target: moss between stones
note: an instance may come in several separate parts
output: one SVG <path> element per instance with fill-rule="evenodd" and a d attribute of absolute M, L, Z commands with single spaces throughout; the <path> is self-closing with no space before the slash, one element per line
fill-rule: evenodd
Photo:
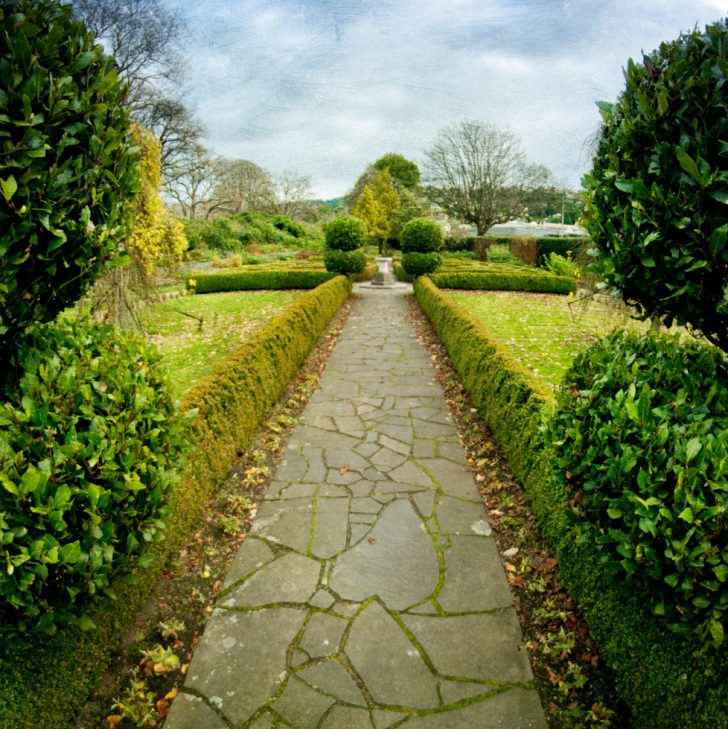
<path fill-rule="evenodd" d="M 638 596 L 604 574 L 598 552 L 581 537 L 578 527 L 569 517 L 566 493 L 549 477 L 548 452 L 540 427 L 554 400 L 548 390 L 525 370 L 490 332 L 425 277 L 415 281 L 415 295 L 448 352 L 454 366 L 511 465 L 514 474 L 524 486 L 545 535 L 558 557 L 561 573 L 585 617 L 607 664 L 613 669 L 618 692 L 632 711 L 632 727 L 728 728 L 728 653 L 701 653 L 699 644 L 670 633 L 643 607 Z"/>

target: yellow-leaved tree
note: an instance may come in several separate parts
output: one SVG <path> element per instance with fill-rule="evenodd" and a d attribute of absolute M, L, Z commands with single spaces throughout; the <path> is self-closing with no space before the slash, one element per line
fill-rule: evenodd
<path fill-rule="evenodd" d="M 129 265 L 111 270 L 109 274 L 98 281 L 90 295 L 90 303 L 93 311 L 104 319 L 114 321 L 122 327 L 127 327 L 131 319 L 140 327 L 135 312 L 138 301 L 149 301 L 155 298 L 154 278 L 157 269 L 170 267 L 181 261 L 188 244 L 182 224 L 174 218 L 166 207 L 160 195 L 162 184 L 161 159 L 161 144 L 152 132 L 138 124 L 134 124 L 131 133 L 133 141 L 139 152 L 140 191 L 133 204 L 134 224 L 124 244 L 124 248 L 129 257 Z"/>
<path fill-rule="evenodd" d="M 391 235 L 393 225 L 396 213 L 400 206 L 400 198 L 387 168 L 376 173 L 371 183 L 365 186 L 354 207 L 353 214 L 363 220 L 367 226 L 369 237 L 377 239 L 379 254 L 383 254 L 386 241 Z"/>

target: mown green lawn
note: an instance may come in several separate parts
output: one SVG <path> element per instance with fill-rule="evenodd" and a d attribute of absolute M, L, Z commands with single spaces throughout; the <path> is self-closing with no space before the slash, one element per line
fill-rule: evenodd
<path fill-rule="evenodd" d="M 257 329 L 306 292 L 298 290 L 274 291 L 258 291 L 230 292 L 188 296 L 159 303 L 142 311 L 140 319 L 148 338 L 158 346 L 169 370 L 174 396 L 181 397 L 200 379 L 210 373 L 218 362 L 242 343 Z"/>
<path fill-rule="evenodd" d="M 618 327 L 646 331 L 650 324 L 632 319 L 622 309 L 592 300 L 573 300 L 561 295 L 517 292 L 461 291 L 449 290 L 448 294 L 484 324 L 495 336 L 508 345 L 523 364 L 551 385 L 556 387 L 577 353 Z"/>

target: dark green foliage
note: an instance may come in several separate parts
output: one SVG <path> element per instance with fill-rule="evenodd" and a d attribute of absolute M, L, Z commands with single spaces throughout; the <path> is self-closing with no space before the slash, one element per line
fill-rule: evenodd
<path fill-rule="evenodd" d="M 583 237 L 579 238 L 569 238 L 546 237 L 537 239 L 538 259 L 539 265 L 543 265 L 544 261 L 548 259 L 551 253 L 555 253 L 563 257 L 567 257 L 570 251 L 573 259 L 580 262 L 588 260 L 587 252 L 592 246 L 591 239 Z"/>
<path fill-rule="evenodd" d="M 235 238 L 232 228 L 228 220 L 224 218 L 218 218 L 213 220 L 188 220 L 185 224 L 185 234 L 187 238 L 190 250 L 195 250 L 204 247 L 214 250 L 220 251 L 235 250 L 240 248 L 240 241 Z"/>
<path fill-rule="evenodd" d="M 367 240 L 367 232 L 366 227 L 362 220 L 350 215 L 344 215 L 336 218 L 325 226 L 325 242 L 327 247 L 332 250 L 345 251 L 353 251 L 364 246 Z"/>
<path fill-rule="evenodd" d="M 324 263 L 327 270 L 335 274 L 341 274 L 345 275 L 362 273 L 366 266 L 367 260 L 365 254 L 359 250 L 348 251 L 336 250 L 326 250 L 324 254 Z"/>
<path fill-rule="evenodd" d="M 569 512 L 569 495 L 550 474 L 550 458 L 542 430 L 543 414 L 551 409 L 552 397 L 483 326 L 450 299 L 427 278 L 418 278 L 415 284 L 416 297 L 442 341 L 479 410 L 504 451 L 515 474 L 524 487 L 544 534 L 557 554 L 560 571 L 589 624 L 592 635 L 613 672 L 619 693 L 631 711 L 630 725 L 638 729 L 669 727 L 688 729 L 728 726 L 728 652 L 703 653 L 698 642 L 670 632 L 646 608 L 639 592 L 625 590 L 603 569 L 601 553 L 591 541 L 583 536 Z"/>
<path fill-rule="evenodd" d="M 402 266 L 407 274 L 415 277 L 434 272 L 442 264 L 442 258 L 441 254 L 434 252 L 417 252 L 411 251 L 403 254 L 402 259 Z"/>
<path fill-rule="evenodd" d="M 415 252 L 422 253 L 437 252 L 441 250 L 443 246 L 443 236 L 441 228 L 435 221 L 424 218 L 416 218 L 406 223 L 402 230 L 400 240 L 401 250 L 405 253 Z"/>
<path fill-rule="evenodd" d="M 263 269 L 252 271 L 235 271 L 219 273 L 187 275 L 187 288 L 193 288 L 199 294 L 228 291 L 270 289 L 274 290 L 295 289 L 309 289 L 314 288 L 334 277 L 333 273 L 320 270 L 268 270 Z M 196 286 L 190 287 L 190 281 L 194 281 Z"/>
<path fill-rule="evenodd" d="M 239 450 L 246 447 L 270 408 L 298 370 L 303 360 L 350 292 L 352 283 L 344 277 L 338 277 L 307 294 L 258 331 L 189 394 L 183 409 L 197 408 L 199 414 L 192 423 L 192 438 L 195 450 L 179 483 L 170 496 L 170 511 L 165 541 L 153 543 L 150 548 L 157 556 L 151 568 L 140 573 L 136 583 L 117 579 L 113 586 L 119 600 L 105 602 L 93 618 L 100 629 L 87 634 L 70 627 L 52 636 L 32 636 L 4 645 L 0 655 L 0 726 L 21 729 L 68 726 L 89 694 L 96 679 L 149 594 L 166 560 L 182 547 L 196 518 L 227 473 Z"/>
<path fill-rule="evenodd" d="M 301 225 L 287 216 L 281 215 L 276 215 L 272 217 L 271 221 L 274 227 L 280 230 L 287 232 L 295 238 L 301 238 L 305 236 L 305 230 Z"/>
<path fill-rule="evenodd" d="M 146 543 L 157 537 L 164 525 L 166 495 L 177 477 L 174 470 L 185 438 L 155 350 L 139 340 L 123 337 L 112 328 L 61 318 L 57 322 L 34 326 L 18 341 L 19 385 L 7 389 L 0 410 L 0 539 L 3 545 L 0 590 L 4 629 L 54 631 L 57 625 L 80 622 L 81 627 L 91 626 L 88 610 L 107 592 L 112 578 L 132 565 Z"/>
<path fill-rule="evenodd" d="M 420 181 L 420 171 L 417 164 L 396 153 L 387 153 L 377 160 L 373 165 L 374 169 L 381 171 L 388 170 L 394 182 L 395 186 L 399 189 L 415 190 L 418 186 Z"/>
<path fill-rule="evenodd" d="M 118 80 L 113 61 L 104 55 L 80 23 L 71 20 L 70 7 L 50 0 L 6 0 L 0 8 L 0 133 L 3 155 L 0 176 L 0 353 L 7 360 L 15 338 L 33 321 L 49 321 L 70 304 L 74 303 L 109 265 L 125 229 L 128 200 L 138 189 L 137 160 L 128 137 L 129 121 L 124 105 L 125 88 Z"/>
<path fill-rule="evenodd" d="M 566 488 L 581 495 L 574 512 L 594 528 L 592 538 L 603 549 L 623 579 L 627 575 L 654 610 L 674 631 L 697 631 L 702 640 L 721 643 L 728 620 L 728 533 L 723 527 L 728 495 L 728 364 L 720 350 L 666 336 L 639 336 L 618 331 L 577 357 L 558 395 L 558 410 L 553 420 L 552 438 L 555 444 L 554 472 Z"/>
<path fill-rule="evenodd" d="M 591 173 L 583 179 L 587 192 L 586 223 L 601 256 L 601 272 L 606 281 L 618 288 L 627 302 L 635 304 L 643 314 L 693 326 L 721 348 L 728 349 L 728 155 L 728 85 L 725 78 L 728 61 L 728 21 L 721 21 L 701 31 L 690 32 L 644 56 L 642 63 L 629 62 L 625 73 L 626 87 L 616 104 L 600 103 L 604 122 Z"/>

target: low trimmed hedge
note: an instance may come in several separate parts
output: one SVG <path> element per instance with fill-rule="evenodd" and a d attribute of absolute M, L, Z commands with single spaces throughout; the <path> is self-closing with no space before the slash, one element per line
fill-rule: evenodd
<path fill-rule="evenodd" d="M 542 428 L 544 416 L 553 405 L 553 397 L 541 382 L 532 376 L 489 331 L 426 278 L 418 278 L 414 285 L 416 297 L 440 338 L 471 396 L 509 461 L 515 476 L 524 486 L 544 534 L 555 551 L 564 580 L 586 618 L 592 634 L 613 674 L 620 695 L 632 712 L 631 727 L 684 729 L 728 726 L 728 654 L 702 652 L 698 641 L 686 639 L 668 631 L 649 611 L 638 594 L 628 591 L 607 575 L 602 566 L 600 552 L 587 540 L 582 539 L 569 510 L 564 488 L 549 476 L 549 458 Z"/>
<path fill-rule="evenodd" d="M 160 576 L 166 560 L 181 548 L 201 510 L 225 477 L 239 450 L 245 448 L 328 324 L 350 293 L 352 283 L 345 277 L 337 277 L 308 293 L 256 332 L 240 348 L 219 364 L 213 373 L 195 386 L 186 398 L 184 409 L 198 408 L 198 416 L 193 424 L 192 437 L 195 449 L 180 482 L 172 494 L 165 541 L 153 544 L 149 550 L 156 560 L 148 570 L 138 570 L 133 579 L 118 580 L 113 586 L 118 599 L 106 605 L 93 616 L 98 630 L 84 633 L 74 627 L 50 636 L 21 638 L 17 640 L 0 642 L 0 726 L 21 729 L 67 726 L 87 698 L 98 676 Z"/>
<path fill-rule="evenodd" d="M 565 277 L 558 277 L 539 271 L 516 271 L 512 269 L 507 271 L 487 270 L 461 270 L 436 272 L 429 275 L 432 281 L 440 288 L 475 290 L 498 290 L 566 294 L 576 291 L 576 282 L 572 279 Z M 400 264 L 394 263 L 394 272 L 399 280 L 410 282 L 414 281 L 414 276 L 408 275 Z"/>

